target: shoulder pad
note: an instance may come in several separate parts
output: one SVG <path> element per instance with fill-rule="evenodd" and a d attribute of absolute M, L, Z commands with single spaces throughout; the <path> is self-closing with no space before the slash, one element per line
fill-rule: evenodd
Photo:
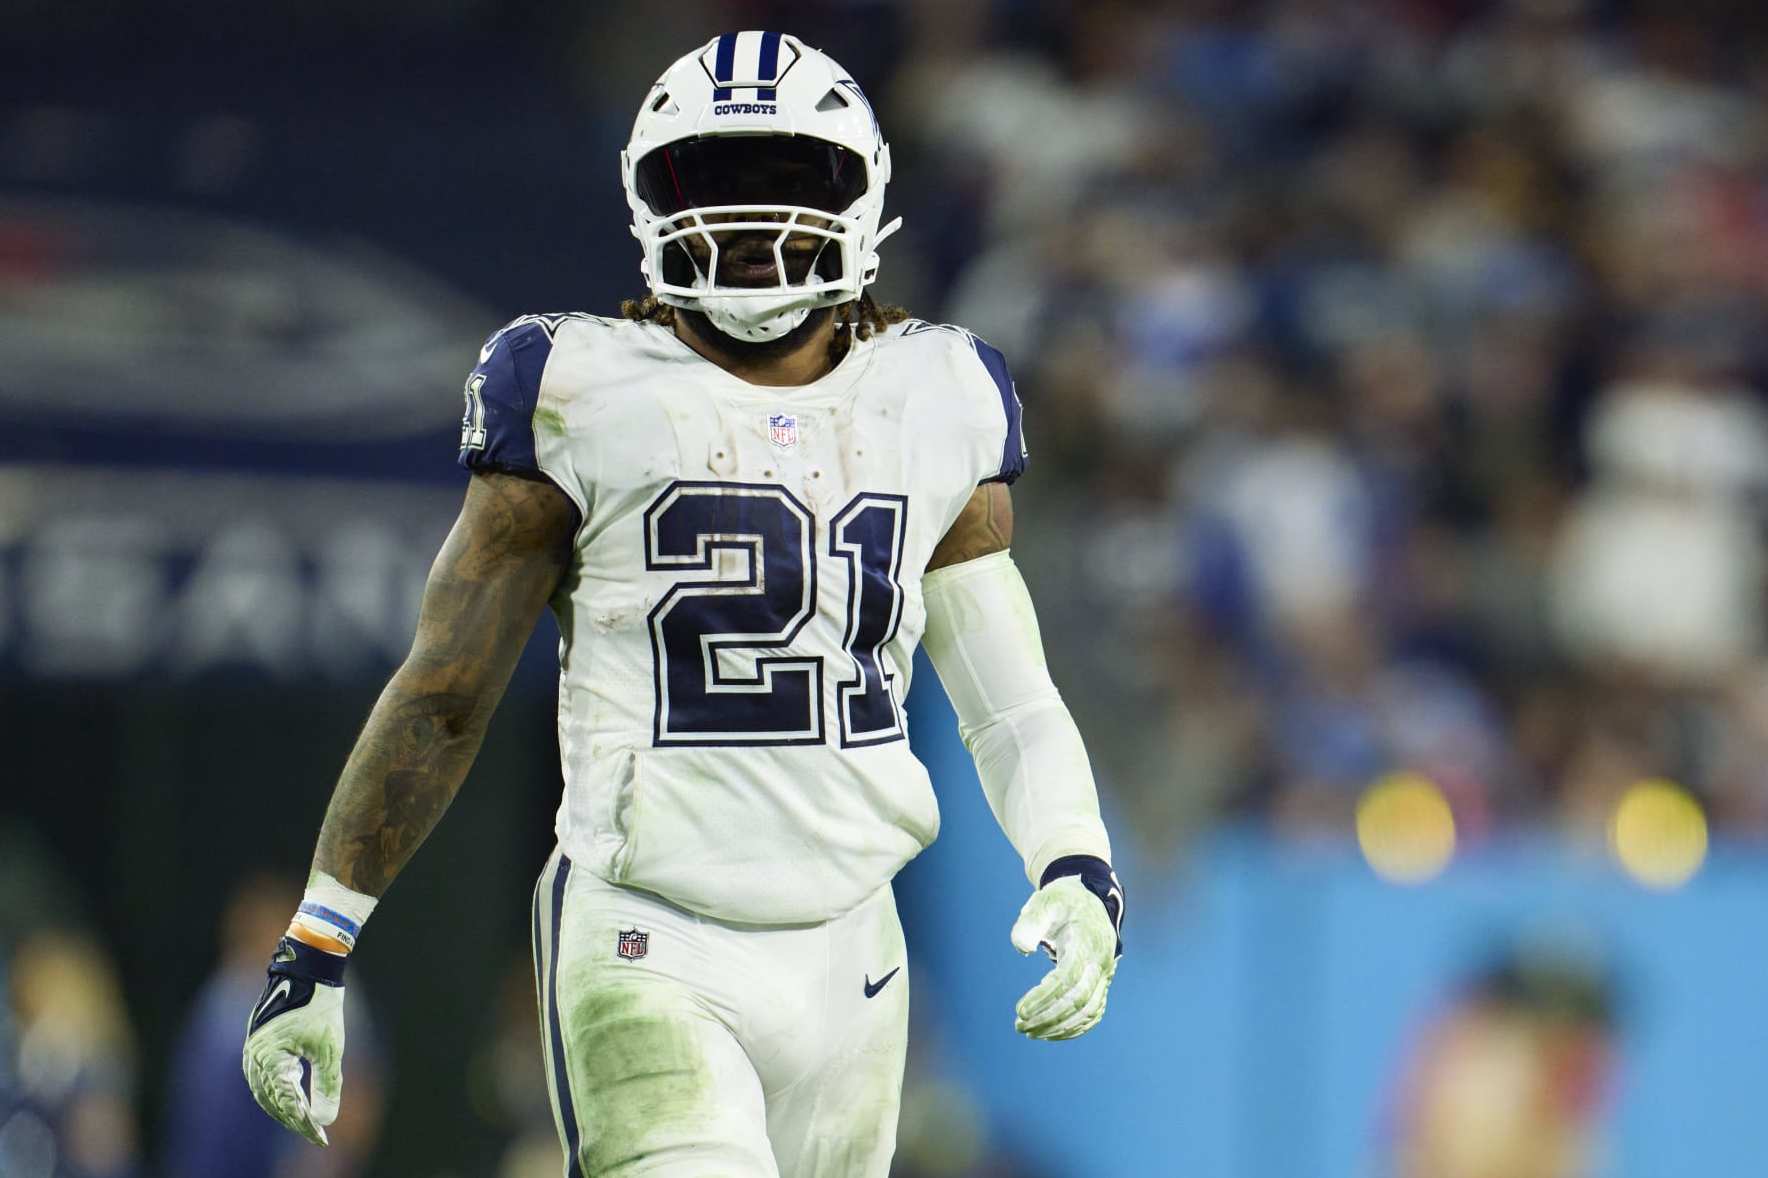
<path fill-rule="evenodd" d="M 999 471 L 982 482 L 998 481 L 1011 485 L 1024 471 L 1028 457 L 1023 435 L 1022 404 L 1002 353 L 986 341 L 966 331 L 977 358 L 987 372 L 1001 401 L 1006 425 Z"/>
<path fill-rule="evenodd" d="M 937 333 L 951 339 L 953 343 L 973 355 L 987 374 L 993 389 L 1000 399 L 1005 425 L 1000 464 L 996 471 L 983 479 L 984 483 L 997 481 L 1010 484 L 1023 474 L 1027 459 L 1022 422 L 1022 406 L 1003 355 L 985 340 L 960 325 L 934 323 L 918 319 L 908 319 L 893 329 L 901 339 L 929 333 Z"/>
<path fill-rule="evenodd" d="M 935 323 L 915 318 L 911 318 L 902 321 L 890 329 L 900 337 L 906 338 L 927 333 L 942 333 L 949 336 L 954 336 L 967 341 L 974 338 L 972 333 L 960 326 L 953 324 Z"/>
<path fill-rule="evenodd" d="M 458 462 L 467 469 L 539 472 L 532 421 L 539 399 L 540 382 L 558 329 L 567 321 L 596 318 L 578 313 L 522 316 L 494 332 L 485 342 L 464 388 L 466 405 L 462 425 Z"/>

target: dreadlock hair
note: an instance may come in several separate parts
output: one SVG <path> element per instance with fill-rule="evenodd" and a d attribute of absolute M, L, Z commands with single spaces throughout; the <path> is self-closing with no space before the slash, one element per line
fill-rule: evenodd
<path fill-rule="evenodd" d="M 833 307 L 835 328 L 829 347 L 829 362 L 833 365 L 845 357 L 854 339 L 864 340 L 894 324 L 910 318 L 908 311 L 901 306 L 877 303 L 869 293 L 862 292 L 858 298 Z M 673 327 L 676 308 L 661 302 L 652 294 L 639 298 L 624 298 L 620 305 L 621 315 L 630 320 L 653 323 L 665 327 Z"/>

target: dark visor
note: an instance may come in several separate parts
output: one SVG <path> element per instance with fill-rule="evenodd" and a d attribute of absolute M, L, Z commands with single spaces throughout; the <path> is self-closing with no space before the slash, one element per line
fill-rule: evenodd
<path fill-rule="evenodd" d="M 688 208 L 728 205 L 800 205 L 828 212 L 842 212 L 864 193 L 867 181 L 862 159 L 850 150 L 827 141 L 805 136 L 756 135 L 752 136 L 708 136 L 674 143 L 647 154 L 637 163 L 635 181 L 638 194 L 655 214 L 666 217 Z"/>

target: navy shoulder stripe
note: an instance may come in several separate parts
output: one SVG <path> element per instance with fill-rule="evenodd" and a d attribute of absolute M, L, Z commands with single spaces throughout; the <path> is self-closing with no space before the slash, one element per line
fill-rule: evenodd
<path fill-rule="evenodd" d="M 1006 429 L 999 472 L 981 481 L 986 482 L 996 481 L 1011 484 L 1024 472 L 1027 458 L 1023 435 L 1021 403 L 1002 353 L 980 337 L 970 335 L 971 342 L 978 357 L 994 382 L 1001 399 L 1006 422 Z"/>
<path fill-rule="evenodd" d="M 532 425 L 542 376 L 554 339 L 544 322 L 519 320 L 491 335 L 481 350 L 479 362 L 469 376 L 464 390 L 466 407 L 463 419 L 458 462 L 468 469 L 540 473 Z"/>

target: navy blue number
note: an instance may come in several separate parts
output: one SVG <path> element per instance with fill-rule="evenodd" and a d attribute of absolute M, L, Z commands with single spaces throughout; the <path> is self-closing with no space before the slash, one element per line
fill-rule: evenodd
<path fill-rule="evenodd" d="M 894 638 L 901 620 L 903 592 L 899 581 L 907 518 L 907 499 L 902 496 L 862 492 L 831 521 L 830 554 L 847 561 L 850 570 L 847 626 L 844 645 L 852 660 L 856 675 L 836 685 L 842 747 L 870 746 L 904 738 L 905 729 L 894 687 L 895 675 L 886 668 L 884 649 Z"/>
<path fill-rule="evenodd" d="M 801 744 L 822 742 L 822 664 L 816 656 L 752 655 L 788 646 L 815 611 L 814 522 L 810 512 L 782 486 L 680 481 L 669 487 L 645 514 L 647 569 L 712 573 L 708 578 L 676 582 L 649 614 L 656 683 L 655 744 Z"/>
<path fill-rule="evenodd" d="M 788 648 L 816 610 L 815 521 L 808 509 L 780 485 L 677 481 L 645 512 L 647 570 L 711 575 L 674 583 L 649 614 L 656 692 L 655 745 L 812 744 L 824 742 L 823 659 L 813 655 L 767 654 Z M 899 495 L 861 493 L 833 518 L 829 554 L 848 563 L 850 577 L 843 644 L 855 673 L 836 686 L 842 747 L 879 744 L 904 738 L 905 726 L 884 649 L 898 634 L 903 605 L 900 569 L 906 533 L 907 499 Z"/>

